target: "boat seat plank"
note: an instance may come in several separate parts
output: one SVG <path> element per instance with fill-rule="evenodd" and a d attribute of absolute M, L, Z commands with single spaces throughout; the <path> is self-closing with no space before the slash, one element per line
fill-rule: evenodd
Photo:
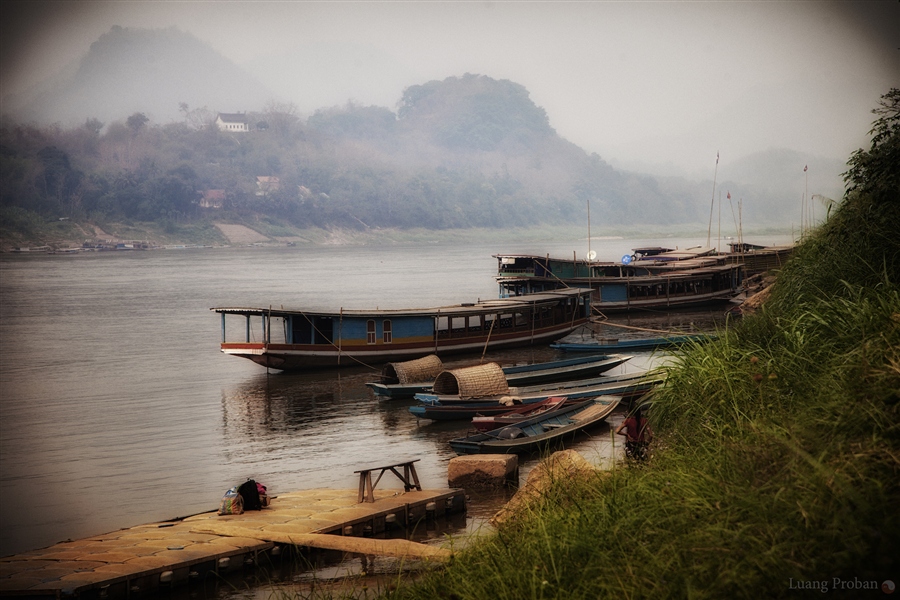
<path fill-rule="evenodd" d="M 576 422 L 588 420 L 601 413 L 607 411 L 607 405 L 603 403 L 599 403 L 589 407 L 577 414 L 573 416 L 573 420 Z"/>

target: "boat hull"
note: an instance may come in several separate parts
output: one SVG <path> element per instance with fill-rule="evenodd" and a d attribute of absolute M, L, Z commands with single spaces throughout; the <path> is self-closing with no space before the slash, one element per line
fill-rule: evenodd
<path fill-rule="evenodd" d="M 222 353 L 248 359 L 264 367 L 280 370 L 296 370 L 339 367 L 366 366 L 388 362 L 410 360 L 432 354 L 443 356 L 471 353 L 480 354 L 486 350 L 493 350 L 533 345 L 545 345 L 564 337 L 588 321 L 584 319 L 576 324 L 539 332 L 502 336 L 489 340 L 478 339 L 453 343 L 427 343 L 396 345 L 390 348 L 377 347 L 371 348 L 345 349 L 339 352 L 331 345 L 320 346 L 258 343 L 221 343 Z"/>

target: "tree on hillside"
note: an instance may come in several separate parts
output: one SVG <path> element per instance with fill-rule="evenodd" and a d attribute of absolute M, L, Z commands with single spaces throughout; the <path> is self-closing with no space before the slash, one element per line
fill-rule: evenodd
<path fill-rule="evenodd" d="M 195 130 L 199 130 L 209 126 L 215 122 L 216 118 L 216 113 L 205 106 L 198 108 L 191 109 L 187 103 L 181 102 L 179 105 L 179 111 L 183 115 L 185 124 L 190 128 Z"/>
<path fill-rule="evenodd" d="M 43 191 L 45 199 L 54 200 L 54 208 L 63 214 L 71 216 L 76 207 L 77 189 L 83 177 L 83 173 L 73 169 L 70 163 L 68 155 L 63 151 L 54 146 L 48 146 L 38 152 L 38 156 L 43 166 L 43 172 L 40 177 L 39 189 Z"/>
<path fill-rule="evenodd" d="M 293 103 L 282 103 L 271 100 L 266 106 L 263 112 L 269 130 L 285 140 L 289 139 L 295 126 L 299 120 L 297 115 L 298 109 Z"/>
<path fill-rule="evenodd" d="M 104 123 L 95 118 L 87 118 L 84 126 L 88 131 L 94 134 L 99 134 L 103 127 Z"/>
<path fill-rule="evenodd" d="M 128 127 L 132 132 L 136 134 L 138 132 L 149 122 L 149 118 L 145 114 L 140 112 L 136 112 L 127 118 L 126 123 Z"/>
<path fill-rule="evenodd" d="M 871 146 L 867 152 L 861 149 L 854 152 L 848 162 L 849 169 L 844 174 L 848 195 L 855 192 L 873 195 L 875 200 L 882 201 L 900 202 L 900 89 L 893 88 L 881 98 L 878 108 L 872 110 L 878 117 L 869 133 L 872 137 Z"/>

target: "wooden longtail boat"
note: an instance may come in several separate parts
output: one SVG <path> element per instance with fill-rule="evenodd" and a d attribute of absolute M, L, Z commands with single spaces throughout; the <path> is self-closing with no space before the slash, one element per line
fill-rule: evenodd
<path fill-rule="evenodd" d="M 393 361 L 410 360 L 432 354 L 440 356 L 502 348 L 549 343 L 566 335 L 587 322 L 590 315 L 590 290 L 562 289 L 510 298 L 479 301 L 474 303 L 423 309 L 388 310 L 343 310 L 327 312 L 280 308 L 219 307 L 210 309 L 221 315 L 222 339 L 220 349 L 224 353 L 246 358 L 268 368 L 283 370 L 369 365 Z M 241 341 L 228 340 L 227 317 L 239 318 Z"/>
<path fill-rule="evenodd" d="M 664 381 L 664 376 L 643 371 L 642 373 L 613 377 L 602 377 L 589 380 L 552 384 L 546 387 L 538 386 L 518 388 L 510 388 L 507 394 L 462 399 L 457 395 L 441 395 L 422 393 L 415 396 L 419 404 L 408 408 L 409 412 L 419 418 L 434 420 L 469 420 L 478 415 L 494 415 L 509 411 L 515 404 L 530 405 L 546 400 L 551 397 L 563 397 L 571 402 L 609 395 L 631 398 L 642 396 Z"/>
<path fill-rule="evenodd" d="M 531 385 L 572 380 L 597 376 L 622 364 L 631 358 L 630 356 L 591 355 L 591 356 L 525 365 L 518 365 L 502 367 L 507 383 L 514 386 Z M 411 398 L 416 394 L 430 391 L 434 383 L 434 377 L 425 381 L 399 383 L 369 382 L 365 383 L 378 397 L 384 399 Z M 398 381 L 399 377 L 392 377 L 391 373 L 399 369 L 403 372 L 403 364 L 390 363 L 382 370 L 382 380 Z"/>
<path fill-rule="evenodd" d="M 617 350 L 647 350 L 684 345 L 690 343 L 700 343 L 717 339 L 715 334 L 690 334 L 688 335 L 669 336 L 654 338 L 624 339 L 614 339 L 600 338 L 595 342 L 573 343 L 557 343 L 551 344 L 552 348 L 566 352 L 589 352 L 604 353 Z"/>
<path fill-rule="evenodd" d="M 508 411 L 495 415 L 486 415 L 478 414 L 472 418 L 472 424 L 475 429 L 482 432 L 493 430 L 503 426 L 515 424 L 529 418 L 563 408 L 569 401 L 563 397 L 550 397 L 543 401 L 532 404 L 517 406 Z"/>
<path fill-rule="evenodd" d="M 622 399 L 615 396 L 605 396 L 584 401 L 544 415 L 540 415 L 493 431 L 489 431 L 451 440 L 450 445 L 457 454 L 495 454 L 532 452 L 550 446 L 560 445 L 580 432 L 602 423 L 612 412 Z"/>

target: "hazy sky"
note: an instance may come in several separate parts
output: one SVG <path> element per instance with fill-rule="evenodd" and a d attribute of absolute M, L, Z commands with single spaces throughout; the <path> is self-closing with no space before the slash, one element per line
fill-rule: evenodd
<path fill-rule="evenodd" d="M 5 1 L 2 7 L 2 94 L 21 91 L 86 53 L 91 43 L 113 26 L 154 28 L 174 26 L 194 34 L 239 65 L 253 68 L 283 101 L 292 101 L 303 111 L 353 101 L 395 108 L 405 86 L 469 72 L 522 83 L 562 136 L 615 164 L 666 163 L 709 177 L 718 151 L 725 160 L 772 147 L 784 147 L 842 159 L 864 144 L 878 97 L 900 82 L 900 2 L 776 2 L 443 2 L 87 1 Z"/>

